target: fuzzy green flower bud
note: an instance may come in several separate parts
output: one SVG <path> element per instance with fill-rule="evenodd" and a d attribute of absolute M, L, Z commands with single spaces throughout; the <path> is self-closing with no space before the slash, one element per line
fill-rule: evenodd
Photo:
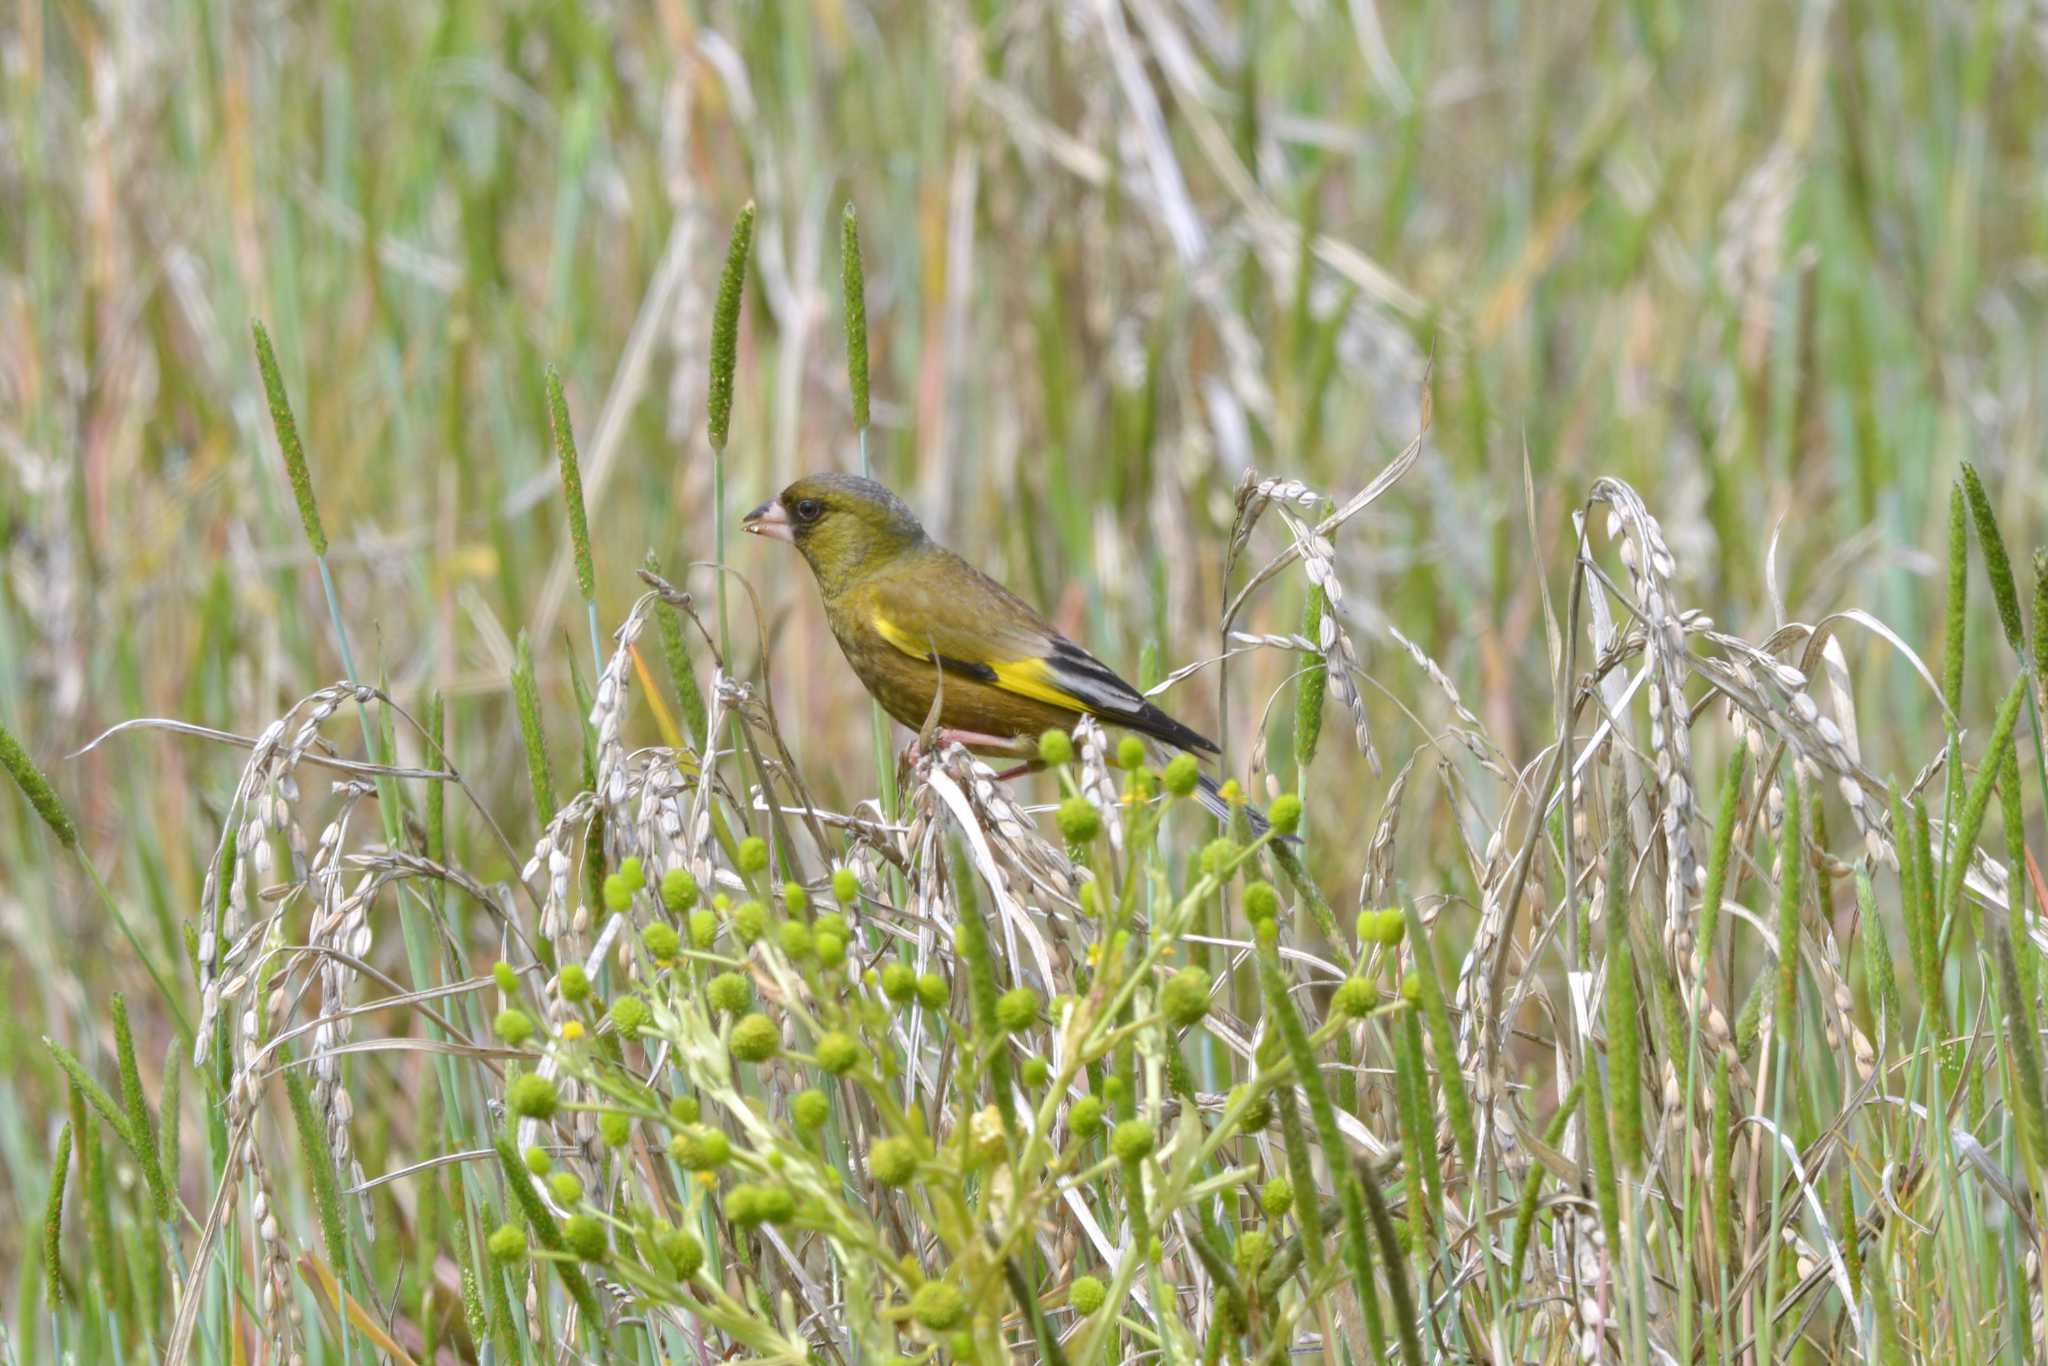
<path fill-rule="evenodd" d="M 1273 885 L 1262 880 L 1252 882 L 1245 887 L 1243 895 L 1243 906 L 1248 919 L 1255 923 L 1276 918 L 1279 908 L 1279 896 Z"/>
<path fill-rule="evenodd" d="M 730 1160 L 731 1150 L 730 1141 L 724 1132 L 707 1126 L 694 1125 L 676 1134 L 670 1141 L 670 1153 L 679 1166 L 691 1171 L 714 1171 L 722 1167 Z"/>
<path fill-rule="evenodd" d="M 1274 830 L 1284 836 L 1292 836 L 1299 827 L 1303 808 L 1301 799 L 1293 793 L 1284 793 L 1273 801 L 1267 813 L 1268 821 Z"/>
<path fill-rule="evenodd" d="M 826 968 L 837 968 L 844 963 L 846 956 L 846 941 L 842 935 L 827 931 L 819 931 L 814 938 L 814 947 L 820 962 Z"/>
<path fill-rule="evenodd" d="M 944 1007 L 948 1002 L 950 993 L 944 978 L 935 972 L 928 972 L 919 976 L 916 983 L 916 993 L 920 1003 L 927 1009 L 936 1011 Z"/>
<path fill-rule="evenodd" d="M 688 1124 L 694 1123 L 699 1119 L 701 1112 L 701 1104 L 693 1094 L 679 1094 L 672 1098 L 668 1107 L 669 1114 L 677 1123 Z"/>
<path fill-rule="evenodd" d="M 704 1265 L 705 1253 L 701 1243 L 690 1233 L 677 1229 L 669 1229 L 660 1234 L 657 1240 L 657 1248 L 673 1270 L 678 1280 L 690 1281 Z"/>
<path fill-rule="evenodd" d="M 890 1137 L 879 1140 L 870 1147 L 868 1155 L 869 1170 L 874 1179 L 886 1186 L 899 1187 L 906 1185 L 915 1175 L 919 1161 L 916 1145 L 908 1138 Z"/>
<path fill-rule="evenodd" d="M 617 874 L 624 879 L 630 890 L 636 893 L 645 887 L 646 882 L 643 864 L 639 857 L 629 855 L 621 861 Z"/>
<path fill-rule="evenodd" d="M 1025 1059 L 1020 1068 L 1020 1077 L 1025 1087 L 1035 1090 L 1044 1086 L 1049 1079 L 1050 1067 L 1048 1060 L 1041 1056 L 1034 1055 Z"/>
<path fill-rule="evenodd" d="M 750 946 L 762 938 L 768 928 L 768 913 L 764 903 L 751 899 L 739 904 L 733 911 L 733 923 L 736 934 L 743 944 Z"/>
<path fill-rule="evenodd" d="M 1405 935 L 1405 917 L 1399 907 L 1382 910 L 1368 910 L 1360 912 L 1356 921 L 1356 932 L 1361 943 L 1376 943 L 1389 946 L 1399 945 Z"/>
<path fill-rule="evenodd" d="M 775 1023 L 764 1014 L 756 1012 L 743 1017 L 733 1028 L 730 1043 L 733 1056 L 744 1062 L 757 1063 L 763 1062 L 775 1056 L 780 1046 L 780 1033 Z"/>
<path fill-rule="evenodd" d="M 1038 753 L 1040 760 L 1047 765 L 1057 767 L 1070 763 L 1074 756 L 1072 741 L 1069 733 L 1056 729 L 1047 729 L 1039 738 Z"/>
<path fill-rule="evenodd" d="M 589 1214 L 575 1214 L 564 1221 L 562 1228 L 563 1241 L 568 1250 L 583 1261 L 598 1261 L 604 1258 L 608 1250 L 608 1235 L 604 1224 L 596 1216 Z"/>
<path fill-rule="evenodd" d="M 1119 767 L 1126 770 L 1135 770 L 1141 767 L 1145 759 L 1145 747 L 1143 741 L 1132 735 L 1125 735 L 1119 741 L 1117 751 L 1117 762 Z"/>
<path fill-rule="evenodd" d="M 1101 815 L 1085 797 L 1076 795 L 1065 799 L 1057 809 L 1056 824 L 1063 838 L 1070 844 L 1079 846 L 1089 844 L 1099 835 L 1101 828 Z"/>
<path fill-rule="evenodd" d="M 1294 1191 L 1291 1181 L 1284 1177 L 1276 1177 L 1265 1183 L 1259 1194 L 1260 1206 L 1269 1218 L 1279 1219 L 1291 1211 L 1294 1201 Z"/>
<path fill-rule="evenodd" d="M 1103 1281 L 1095 1276 L 1085 1274 L 1074 1278 L 1070 1286 L 1068 1296 L 1070 1305 L 1079 1316 L 1086 1317 L 1097 1311 L 1106 1300 L 1106 1287 Z"/>
<path fill-rule="evenodd" d="M 1248 1277 L 1255 1276 L 1269 1258 L 1272 1252 L 1270 1237 L 1261 1229 L 1249 1229 L 1240 1234 L 1234 1253 L 1234 1258 L 1241 1272 Z"/>
<path fill-rule="evenodd" d="M 500 960 L 493 965 L 492 971 L 496 984 L 501 992 L 507 995 L 516 995 L 519 988 L 518 972 L 507 962 Z"/>
<path fill-rule="evenodd" d="M 1423 991 L 1421 979 L 1414 972 L 1404 975 L 1400 985 L 1400 993 L 1402 1000 L 1412 1005 L 1421 1003 Z"/>
<path fill-rule="evenodd" d="M 537 1177 L 544 1177 L 552 1170 L 553 1160 L 549 1153 L 541 1146 L 535 1145 L 527 1148 L 522 1155 L 522 1162 L 530 1173 Z"/>
<path fill-rule="evenodd" d="M 625 1146 L 629 1140 L 631 1131 L 631 1121 L 628 1115 L 620 1111 L 607 1111 L 600 1114 L 598 1121 L 598 1128 L 601 1141 L 608 1147 L 616 1149 Z"/>
<path fill-rule="evenodd" d="M 621 1036 L 632 1037 L 649 1022 L 651 1012 L 645 1001 L 634 995 L 623 995 L 613 1002 L 608 1013 L 615 1029 Z"/>
<path fill-rule="evenodd" d="M 1103 1088 L 1104 1099 L 1112 1106 L 1121 1106 L 1127 1098 L 1130 1088 L 1124 1077 L 1119 1074 L 1113 1074 L 1104 1079 Z"/>
<path fill-rule="evenodd" d="M 680 914 L 695 907 L 701 895 L 699 885 L 693 875 L 683 867 L 676 867 L 668 870 L 663 876 L 660 886 L 660 896 L 666 907 L 673 913 Z"/>
<path fill-rule="evenodd" d="M 790 920 L 782 923 L 778 928 L 778 942 L 784 954 L 793 960 L 800 960 L 810 957 L 814 949 L 813 937 L 809 926 L 800 921 Z"/>
<path fill-rule="evenodd" d="M 525 1012 L 516 1008 L 508 1007 L 497 1014 L 494 1023 L 494 1031 L 499 1038 L 512 1047 L 518 1047 L 531 1037 L 534 1027 L 532 1020 Z"/>
<path fill-rule="evenodd" d="M 1002 995 L 996 1002 L 995 1015 L 999 1028 L 1008 1033 L 1020 1032 L 1031 1027 L 1037 1019 L 1041 1003 L 1037 992 L 1027 987 L 1018 987 Z"/>
<path fill-rule="evenodd" d="M 1262 1094 L 1252 1098 L 1240 1113 L 1240 1131 L 1248 1134 L 1262 1132 L 1271 1125 L 1273 1117 L 1272 1103 L 1268 1097 Z M 1232 1088 L 1227 1104 L 1234 1105 L 1251 1090 L 1248 1085 L 1241 1084 Z"/>
<path fill-rule="evenodd" d="M 1177 798 L 1184 798 L 1192 794 L 1198 786 L 1200 774 L 1199 764 L 1193 754 L 1182 752 L 1168 762 L 1163 773 L 1163 782 L 1166 792 Z"/>
<path fill-rule="evenodd" d="M 798 1128 L 807 1131 L 814 1131 L 822 1128 L 829 1119 L 830 1111 L 829 1099 L 823 1091 L 813 1088 L 798 1093 L 791 1101 L 791 1116 Z"/>
<path fill-rule="evenodd" d="M 631 905 L 634 890 L 622 874 L 615 872 L 606 876 L 602 884 L 603 901 L 606 908 L 613 912 L 622 912 Z"/>
<path fill-rule="evenodd" d="M 1177 1028 L 1187 1028 L 1201 1021 L 1209 1011 L 1211 980 L 1209 974 L 1199 966 L 1190 965 L 1177 972 L 1162 986 L 1159 997 L 1159 1008 L 1169 1024 Z"/>
<path fill-rule="evenodd" d="M 556 1203 L 565 1206 L 572 1205 L 581 1200 L 584 1192 L 583 1183 L 574 1173 L 565 1170 L 555 1172 L 549 1179 L 549 1189 Z"/>
<path fill-rule="evenodd" d="M 792 916 L 802 916 L 809 910 L 810 901 L 808 892 L 799 882 L 787 881 L 783 885 L 782 896 L 786 912 Z"/>
<path fill-rule="evenodd" d="M 864 1055 L 863 1047 L 849 1034 L 835 1030 L 821 1035 L 816 1042 L 814 1054 L 820 1068 L 833 1075 L 844 1075 L 861 1065 Z"/>
<path fill-rule="evenodd" d="M 1133 1163 L 1141 1161 L 1152 1153 L 1157 1138 L 1152 1123 L 1142 1119 L 1131 1119 L 1119 1123 L 1111 1135 L 1110 1145 L 1113 1155 L 1122 1162 Z"/>
<path fill-rule="evenodd" d="M 763 871 L 768 867 L 769 857 L 766 841 L 761 836 L 749 836 L 741 841 L 737 851 L 737 865 L 741 874 L 752 875 Z"/>
<path fill-rule="evenodd" d="M 1104 1107 L 1101 1099 L 1093 1095 L 1086 1095 L 1073 1102 L 1068 1111 L 1068 1127 L 1076 1137 L 1084 1140 L 1091 1139 L 1100 1134 L 1104 1127 Z"/>
<path fill-rule="evenodd" d="M 901 1005 L 910 1000 L 917 992 L 917 975 L 912 967 L 900 961 L 892 961 L 884 966 L 880 975 L 880 983 L 883 994 L 890 1002 Z"/>
<path fill-rule="evenodd" d="M 688 927 L 690 940 L 693 946 L 699 949 L 708 949 L 714 944 L 717 932 L 717 918 L 709 908 L 699 907 L 688 912 Z"/>
<path fill-rule="evenodd" d="M 487 1240 L 487 1250 L 494 1261 L 508 1265 L 515 1265 L 524 1261 L 529 1253 L 528 1239 L 524 1230 L 510 1224 L 504 1224 L 494 1231 Z"/>
<path fill-rule="evenodd" d="M 1339 984 L 1333 995 L 1331 1003 L 1331 1015 L 1356 1019 L 1370 1014 L 1378 1004 L 1378 990 L 1371 981 L 1362 977 L 1352 977 Z"/>
<path fill-rule="evenodd" d="M 1199 863 L 1202 874 L 1221 878 L 1241 852 L 1241 848 L 1236 841 L 1226 836 L 1218 836 L 1207 844 L 1201 852 Z"/>
<path fill-rule="evenodd" d="M 842 904 L 850 904 L 859 898 L 861 889 L 858 877 L 851 868 L 841 867 L 834 870 L 832 877 L 832 889 L 835 900 Z"/>
<path fill-rule="evenodd" d="M 573 1003 L 581 1003 L 591 995 L 591 984 L 586 971 L 580 964 L 571 962 L 563 965 L 558 974 L 558 990 L 563 998 Z"/>
<path fill-rule="evenodd" d="M 506 1089 L 506 1105 L 516 1116 L 544 1120 L 552 1118 L 559 1108 L 560 1098 L 554 1081 L 537 1073 L 525 1073 L 514 1079 Z"/>
<path fill-rule="evenodd" d="M 922 1325 L 935 1331 L 945 1331 L 959 1322 L 965 1311 L 965 1303 L 961 1291 L 943 1280 L 930 1280 L 920 1286 L 911 1297 L 910 1306 L 913 1317 Z"/>
<path fill-rule="evenodd" d="M 728 971 L 714 976 L 706 985 L 706 999 L 715 1010 L 730 1014 L 736 1014 L 746 1009 L 752 998 L 752 985 L 748 978 L 739 973 Z"/>
<path fill-rule="evenodd" d="M 642 942 L 650 954 L 659 962 L 674 959 L 681 950 L 681 937 L 675 927 L 664 921 L 653 921 L 642 931 Z"/>
<path fill-rule="evenodd" d="M 731 1187 L 723 1199 L 723 1211 L 728 1221 L 738 1227 L 752 1227 L 763 1221 L 759 1205 L 760 1192 L 763 1188 L 754 1183 L 740 1182 Z"/>

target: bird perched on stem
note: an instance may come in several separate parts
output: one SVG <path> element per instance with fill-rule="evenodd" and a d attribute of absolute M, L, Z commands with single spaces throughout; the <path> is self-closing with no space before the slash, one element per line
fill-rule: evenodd
<path fill-rule="evenodd" d="M 814 573 L 831 630 L 864 687 L 894 719 L 922 734 L 937 704 L 935 743 L 956 741 L 973 750 L 1020 755 L 1031 753 L 1043 731 L 1070 730 L 1084 714 L 1198 756 L 1218 754 L 1216 744 L 1153 704 L 1096 658 L 1061 634 L 1029 604 L 929 537 L 904 500 L 876 481 L 850 475 L 818 473 L 798 480 L 744 517 L 747 532 L 793 543 Z M 1199 791 L 1205 805 L 1227 819 L 1229 806 L 1206 776 Z"/>

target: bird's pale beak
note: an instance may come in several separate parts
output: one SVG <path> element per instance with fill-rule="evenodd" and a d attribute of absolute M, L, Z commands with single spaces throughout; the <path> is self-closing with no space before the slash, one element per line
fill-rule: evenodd
<path fill-rule="evenodd" d="M 745 516 L 742 524 L 745 531 L 759 536 L 793 542 L 793 525 L 787 512 L 778 501 L 771 500 L 763 503 Z"/>

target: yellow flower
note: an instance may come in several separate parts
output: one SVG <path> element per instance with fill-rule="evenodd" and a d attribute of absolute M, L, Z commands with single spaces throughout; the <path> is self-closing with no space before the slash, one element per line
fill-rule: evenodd
<path fill-rule="evenodd" d="M 584 1026 L 580 1020 L 570 1019 L 561 1026 L 560 1034 L 564 1041 L 575 1041 L 581 1039 L 584 1034 Z"/>

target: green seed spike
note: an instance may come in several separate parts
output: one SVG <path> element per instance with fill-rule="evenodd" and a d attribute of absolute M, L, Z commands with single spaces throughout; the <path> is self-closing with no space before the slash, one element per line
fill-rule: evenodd
<path fill-rule="evenodd" d="M 311 1174 L 316 1208 L 330 1262 L 337 1275 L 344 1275 L 351 1266 L 333 1155 L 328 1143 L 325 1126 L 312 1108 L 304 1070 L 290 1065 L 289 1053 L 280 1053 L 279 1061 L 286 1083 L 287 1095 L 299 1138 L 304 1170 Z"/>
<path fill-rule="evenodd" d="M 1888 1043 L 1898 1040 L 1902 1027 L 1903 1015 L 1887 931 L 1878 908 L 1868 868 L 1859 865 L 1856 871 L 1856 887 L 1860 921 L 1865 950 L 1866 973 L 1874 1013 L 1882 1025 L 1883 1040 Z"/>
<path fill-rule="evenodd" d="M 842 215 L 842 273 L 849 379 L 855 427 L 863 430 L 870 425 L 869 365 L 864 275 L 855 205 L 849 200 Z"/>
<path fill-rule="evenodd" d="M 1723 900 L 1747 755 L 1746 744 L 1738 744 L 1730 758 L 1723 779 L 1703 893 L 1697 938 L 1700 960 L 1703 965 L 1711 955 Z"/>
<path fill-rule="evenodd" d="M 1710 1121 L 1710 1204 L 1718 1253 L 1724 1264 L 1732 1264 L 1736 1255 L 1732 1161 L 1734 1111 L 1728 1056 L 1724 1049 L 1717 1054 Z"/>
<path fill-rule="evenodd" d="M 1780 855 L 1778 913 L 1778 974 L 1773 1026 L 1778 1038 L 1790 1047 L 1797 1000 L 1798 954 L 1804 849 L 1802 834 L 1802 790 L 1796 773 L 1784 784 L 1785 806 L 1779 851 Z"/>
<path fill-rule="evenodd" d="M 5 725 L 0 723 L 0 766 L 4 766 L 38 814 L 67 850 L 75 850 L 78 843 L 77 829 L 43 773 Z"/>
<path fill-rule="evenodd" d="M 1513 1233 L 1508 1285 L 1522 1285 L 1522 1270 L 1533 1231 L 1541 1184 L 1546 1169 L 1538 1162 L 1531 1162 L 1525 1178 Z M 1543 1133 L 1544 1142 L 1553 1148 L 1562 1141 L 1566 1127 L 1583 1094 L 1583 1076 L 1569 1091 Z"/>
<path fill-rule="evenodd" d="M 1328 672 L 1327 660 L 1320 654 L 1313 654 L 1297 678 L 1294 742 L 1297 771 L 1306 771 L 1315 756 L 1321 731 Z M 1304 605 L 1301 634 L 1308 641 L 1317 642 L 1326 605 L 1325 593 L 1321 585 L 1311 585 Z"/>
<path fill-rule="evenodd" d="M 319 514 L 305 456 L 277 362 L 266 330 L 260 321 L 251 321 L 259 367 L 273 423 L 308 541 L 316 556 L 325 556 L 328 545 Z"/>
<path fill-rule="evenodd" d="M 595 597 L 594 572 L 578 456 L 559 372 L 551 363 L 545 371 L 546 402 L 551 435 L 557 457 L 575 555 L 580 594 L 587 603 Z"/>
<path fill-rule="evenodd" d="M 1435 1055 L 1447 1112 L 1465 1170 L 1474 1170 L 1476 1158 L 1476 1132 L 1463 1073 L 1458 1065 L 1455 1041 L 1433 950 L 1418 911 L 1412 902 L 1404 904 L 1408 941 L 1412 947 L 1423 1014 Z"/>
<path fill-rule="evenodd" d="M 1962 466 L 1962 484 L 1976 529 L 1978 541 L 2002 627 L 2011 648 L 2024 660 L 2027 653 L 2014 573 L 1988 497 L 1974 465 L 1965 461 Z"/>
<path fill-rule="evenodd" d="M 51 1165 L 51 1184 L 46 1204 L 43 1225 L 43 1249 L 46 1305 L 54 1311 L 60 1307 L 64 1298 L 60 1253 L 62 1242 L 62 1210 L 73 1145 L 72 1126 L 67 1122 L 60 1132 L 56 1152 Z"/>
<path fill-rule="evenodd" d="M 1261 921 L 1255 933 L 1260 981 L 1266 1000 L 1267 1019 L 1275 1023 L 1308 1105 L 1324 1154 L 1347 1152 L 1306 1028 L 1295 1006 L 1279 954 L 1275 922 Z M 1332 1175 L 1344 1216 L 1343 1252 L 1359 1298 L 1372 1361 L 1385 1360 L 1385 1338 L 1373 1268 L 1372 1235 L 1357 1174 L 1341 1166 Z"/>
<path fill-rule="evenodd" d="M 1959 484 L 1951 488 L 1949 515 L 1949 554 L 1944 631 L 1943 695 L 1950 711 L 1959 719 L 1961 713 L 1966 637 L 1967 571 L 1967 545 L 1965 497 Z"/>
<path fill-rule="evenodd" d="M 686 738 L 701 752 L 706 742 L 708 715 L 685 638 L 680 609 L 665 601 L 656 603 L 655 618 L 663 655 L 676 692 Z M 658 575 L 662 573 L 659 558 L 650 550 L 646 560 L 646 569 Z"/>
<path fill-rule="evenodd" d="M 1617 782 L 1608 832 L 1609 848 L 1605 913 L 1608 952 L 1606 1013 L 1615 1158 L 1625 1172 L 1634 1172 L 1641 1166 L 1643 1131 L 1638 984 L 1635 977 L 1628 919 L 1627 877 L 1629 861 L 1628 842 L 1625 836 L 1627 802 L 1625 785 Z"/>
<path fill-rule="evenodd" d="M 751 199 L 742 210 L 733 227 L 714 312 L 710 361 L 710 385 L 707 400 L 709 440 L 714 451 L 722 456 L 727 444 L 736 367 L 739 324 L 756 209 Z"/>
<path fill-rule="evenodd" d="M 533 659 L 529 639 L 523 630 L 518 639 L 512 683 L 520 727 L 528 762 L 529 774 L 539 823 L 545 825 L 552 817 L 556 808 L 551 772 L 540 715 Z"/>
<path fill-rule="evenodd" d="M 1971 783 L 1963 805 L 1955 844 L 1946 850 L 1947 876 L 1941 904 L 1951 918 L 1959 911 L 1964 884 L 1964 875 L 1981 832 L 1997 777 L 2003 768 L 2007 752 L 2013 744 L 2015 723 L 2026 694 L 2027 679 L 2023 675 L 2015 679 L 1999 709 L 1986 755 Z"/>
<path fill-rule="evenodd" d="M 2033 1027 L 2019 972 L 2010 944 L 2006 940 L 1994 938 L 1998 991 L 2006 1020 L 2008 1039 L 2016 1084 L 2015 1112 L 2031 1165 L 2037 1173 L 2048 1169 L 2048 1096 L 2044 1096 L 2043 1073 L 2036 1032 Z"/>
<path fill-rule="evenodd" d="M 2032 664 L 2037 689 L 2041 689 L 2044 699 L 2048 698 L 2048 549 L 2037 549 L 2034 555 L 2035 590 L 2033 604 L 2033 644 Z M 2044 710 L 2048 710 L 2048 700 L 2041 703 Z"/>
<path fill-rule="evenodd" d="M 110 1002 L 122 1099 L 126 1114 L 126 1138 L 138 1165 L 143 1168 L 159 1220 L 166 1221 L 171 1217 L 171 1200 L 159 1158 L 154 1124 L 142 1086 L 132 1033 L 123 997 L 116 992 Z"/>

